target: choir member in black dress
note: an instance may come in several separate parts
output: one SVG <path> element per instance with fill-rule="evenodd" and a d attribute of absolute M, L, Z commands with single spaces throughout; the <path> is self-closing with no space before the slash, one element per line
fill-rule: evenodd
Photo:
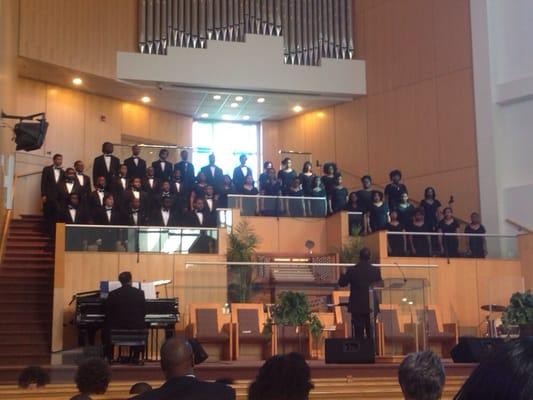
<path fill-rule="evenodd" d="M 113 144 L 109 142 L 105 142 L 102 146 L 102 155 L 94 159 L 93 166 L 93 181 L 96 181 L 96 178 L 100 176 L 105 176 L 107 185 L 110 185 L 118 174 L 119 169 L 120 165 L 120 160 L 116 157 L 112 155 L 114 148 Z M 109 186 L 105 190 L 110 191 Z"/>
<path fill-rule="evenodd" d="M 259 179 L 259 189 L 261 193 L 268 179 L 268 170 L 273 168 L 273 165 L 271 161 L 265 161 L 263 165 L 263 172 L 260 174 Z"/>
<path fill-rule="evenodd" d="M 91 181 L 90 177 L 84 174 L 85 167 L 83 161 L 77 160 L 74 164 L 74 168 L 76 172 L 76 177 L 82 189 L 82 195 L 81 199 L 82 203 L 86 201 L 87 197 L 91 191 Z"/>
<path fill-rule="evenodd" d="M 278 178 L 281 182 L 282 190 L 282 194 L 286 195 L 294 179 L 297 175 L 296 171 L 292 167 L 292 161 L 289 157 L 282 160 L 281 167 L 282 167 L 278 173 Z"/>
<path fill-rule="evenodd" d="M 322 180 L 328 199 L 331 200 L 331 196 L 333 192 L 334 187 L 336 186 L 336 180 L 337 174 L 336 167 L 334 163 L 324 163 L 323 169 L 324 175 L 322 176 Z"/>
<path fill-rule="evenodd" d="M 293 197 L 295 198 L 288 199 L 288 206 L 289 216 L 294 217 L 301 217 L 305 216 L 305 211 L 304 200 L 300 198 L 304 196 L 304 195 L 299 178 L 295 177 L 292 182 L 287 192 L 287 196 Z"/>
<path fill-rule="evenodd" d="M 190 195 L 189 201 L 190 209 L 192 210 L 194 203 L 195 198 L 203 198 L 205 195 L 205 190 L 208 184 L 213 185 L 212 183 L 208 182 L 206 175 L 202 169 L 197 177 L 197 182 L 193 186 Z"/>
<path fill-rule="evenodd" d="M 242 215 L 247 216 L 256 216 L 258 209 L 258 197 L 241 197 L 241 211 Z M 254 185 L 253 177 L 250 175 L 246 176 L 244 185 L 241 187 L 240 194 L 247 196 L 256 196 L 259 194 L 258 190 Z"/>
<path fill-rule="evenodd" d="M 67 168 L 65 172 L 64 177 L 57 185 L 57 204 L 58 210 L 64 209 L 68 202 L 70 194 L 74 193 L 78 194 L 81 198 L 83 194 L 83 190 L 76 178 L 76 171 L 72 168 Z"/>
<path fill-rule="evenodd" d="M 282 192 L 282 185 L 280 180 L 276 176 L 276 172 L 274 168 L 270 168 L 267 172 L 268 179 L 261 190 L 261 194 L 264 196 L 268 196 L 261 199 L 261 214 L 265 216 L 279 216 L 281 208 L 281 200 L 276 196 L 281 196 Z"/>
<path fill-rule="evenodd" d="M 331 212 L 334 213 L 338 212 L 344 209 L 347 201 L 348 193 L 347 189 L 343 186 L 342 182 L 343 180 L 342 175 L 338 175 L 336 179 L 336 184 L 332 191 L 331 198 Z"/>
<path fill-rule="evenodd" d="M 127 176 L 129 180 L 134 178 L 138 178 L 142 179 L 146 173 L 146 161 L 139 157 L 141 149 L 138 145 L 133 145 L 131 149 L 133 155 L 125 160 L 124 159 L 124 164 L 127 166 L 128 170 Z"/>
<path fill-rule="evenodd" d="M 219 208 L 228 208 L 228 195 L 232 194 L 236 194 L 236 192 L 231 179 L 229 175 L 224 175 L 223 179 L 223 183 L 221 187 L 217 190 L 215 196 L 217 200 Z"/>
<path fill-rule="evenodd" d="M 429 257 L 431 254 L 431 244 L 429 235 L 410 235 L 408 237 L 411 253 L 413 256 L 420 257 Z M 408 232 L 419 233 L 426 233 L 431 232 L 430 229 L 425 222 L 425 211 L 420 208 L 415 211 L 412 224 L 408 228 Z"/>
<path fill-rule="evenodd" d="M 162 180 L 166 180 L 170 181 L 172 179 L 173 169 L 173 164 L 167 160 L 170 152 L 166 149 L 161 149 L 159 153 L 159 160 L 153 161 L 152 166 L 154 169 L 154 173 L 155 177 L 162 181 Z"/>
<path fill-rule="evenodd" d="M 448 234 L 454 234 L 458 232 L 459 226 L 459 222 L 454 218 L 453 211 L 449 206 L 442 211 L 444 216 L 442 220 L 437 225 L 439 233 Z M 457 236 L 439 236 L 439 242 L 440 246 L 441 254 L 446 257 L 458 257 L 459 255 L 458 251 L 459 243 Z"/>
<path fill-rule="evenodd" d="M 183 182 L 189 189 L 194 185 L 195 177 L 195 169 L 193 164 L 188 161 L 188 154 L 187 150 L 182 150 L 180 153 L 181 161 L 180 161 L 174 165 L 174 170 L 180 170 Z"/>
<path fill-rule="evenodd" d="M 365 231 L 363 214 L 362 210 L 359 206 L 356 192 L 351 192 L 348 197 L 348 201 L 345 206 L 344 210 L 353 213 L 360 213 L 358 214 L 349 214 L 348 218 L 349 222 L 349 231 L 350 235 L 359 234 L 364 234 Z"/>
<path fill-rule="evenodd" d="M 370 175 L 366 175 L 361 178 L 362 188 L 356 192 L 357 198 L 357 202 L 359 206 L 364 213 L 368 212 L 372 203 L 372 179 Z"/>
<path fill-rule="evenodd" d="M 469 236 L 468 239 L 468 255 L 473 258 L 485 258 L 487 253 L 486 246 L 486 241 L 485 237 L 481 236 Z M 485 227 L 481 224 L 481 217 L 479 213 L 475 212 L 471 214 L 471 221 L 465 228 L 464 232 L 467 234 L 476 234 L 480 235 L 486 233 Z"/>
<path fill-rule="evenodd" d="M 387 235 L 388 247 L 388 252 L 389 256 L 404 256 L 406 252 L 406 244 L 405 235 L 389 234 Z M 390 222 L 386 226 L 387 232 L 404 232 L 404 225 L 400 223 L 398 213 L 395 209 L 390 212 Z"/>
<path fill-rule="evenodd" d="M 315 176 L 313 183 L 313 185 L 311 197 L 315 198 L 311 201 L 311 215 L 314 217 L 325 217 L 327 214 L 327 198 L 325 189 L 323 185 L 321 177 Z"/>
<path fill-rule="evenodd" d="M 206 178 L 206 182 L 214 186 L 218 190 L 222 183 L 223 179 L 223 173 L 222 169 L 215 165 L 216 159 L 213 153 L 209 155 L 208 161 L 209 159 L 209 164 L 201 168 L 200 172 L 203 172 Z"/>
<path fill-rule="evenodd" d="M 58 209 L 57 198 L 57 190 L 58 184 L 64 179 L 64 172 L 62 168 L 62 164 L 63 158 L 61 154 L 55 154 L 53 157 L 53 164 L 49 166 L 44 167 L 42 171 L 41 182 L 41 197 L 43 205 L 43 214 L 47 231 L 53 236 Z"/>
<path fill-rule="evenodd" d="M 409 197 L 407 191 L 401 194 L 400 204 L 399 202 L 396 209 L 399 221 L 402 226 L 407 226 L 411 223 L 415 208 L 409 201 Z"/>
<path fill-rule="evenodd" d="M 369 223 L 369 231 L 370 233 L 386 229 L 386 225 L 389 221 L 389 208 L 387 204 L 383 201 L 383 193 L 379 191 L 374 191 L 372 198 L 373 201 L 367 214 L 367 216 Z"/>
<path fill-rule="evenodd" d="M 385 199 L 389 205 L 389 209 L 396 209 L 401 200 L 402 193 L 408 192 L 406 185 L 401 182 L 402 176 L 401 171 L 397 170 L 392 170 L 389 175 L 391 181 L 385 188 Z"/>
<path fill-rule="evenodd" d="M 239 159 L 240 165 L 235 168 L 233 172 L 233 183 L 237 191 L 240 191 L 242 187 L 245 183 L 245 181 L 248 176 L 251 176 L 253 182 L 253 177 L 252 170 L 246 165 L 247 159 L 246 154 L 241 154 Z"/>
<path fill-rule="evenodd" d="M 434 187 L 427 187 L 424 191 L 424 199 L 422 199 L 420 203 L 420 207 L 424 210 L 425 214 L 425 220 L 427 225 L 432 231 L 436 231 L 437 224 L 439 220 L 441 204 L 439 200 L 436 199 L 436 193 Z"/>
<path fill-rule="evenodd" d="M 310 161 L 306 161 L 303 166 L 302 171 L 299 176 L 300 183 L 304 194 L 304 196 L 308 197 L 312 195 L 312 191 L 313 183 L 315 176 L 312 170 L 312 164 Z"/>

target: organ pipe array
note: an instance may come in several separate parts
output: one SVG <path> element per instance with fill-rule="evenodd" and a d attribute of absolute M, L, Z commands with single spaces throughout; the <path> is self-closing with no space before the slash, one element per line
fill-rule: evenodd
<path fill-rule="evenodd" d="M 207 40 L 244 41 L 246 33 L 260 34 L 283 37 L 285 63 L 303 65 L 317 65 L 322 57 L 342 59 L 352 59 L 354 51 L 352 20 L 352 0 L 138 0 L 138 39 L 140 53 L 165 54 L 169 46 L 174 47 L 205 48 Z"/>

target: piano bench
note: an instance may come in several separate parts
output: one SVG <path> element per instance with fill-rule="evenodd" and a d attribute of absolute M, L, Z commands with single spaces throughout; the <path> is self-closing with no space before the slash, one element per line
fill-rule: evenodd
<path fill-rule="evenodd" d="M 110 332 L 110 345 L 118 347 L 118 355 L 120 360 L 121 354 L 121 347 L 130 347 L 130 358 L 135 350 L 134 347 L 138 348 L 139 353 L 141 353 L 140 361 L 146 359 L 146 351 L 148 336 L 148 329 L 138 329 L 124 330 L 122 329 L 118 330 L 112 329 Z"/>

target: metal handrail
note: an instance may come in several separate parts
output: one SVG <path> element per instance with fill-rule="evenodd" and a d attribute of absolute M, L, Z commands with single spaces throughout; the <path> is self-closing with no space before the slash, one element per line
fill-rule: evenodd
<path fill-rule="evenodd" d="M 520 231 L 524 231 L 528 233 L 533 233 L 533 229 L 531 229 L 515 221 L 510 219 L 506 219 L 506 222 L 514 226 L 515 227 Z"/>
<path fill-rule="evenodd" d="M 387 231 L 387 235 L 401 235 L 424 236 L 446 236 L 469 237 L 490 237 L 513 238 L 517 238 L 517 235 L 493 234 L 486 234 L 464 233 L 452 233 L 426 232 L 428 233 L 422 232 L 411 232 L 407 231 L 399 232 Z"/>
<path fill-rule="evenodd" d="M 283 199 L 307 200 L 320 200 L 322 201 L 326 199 L 326 197 L 320 197 L 298 196 L 282 196 L 260 195 L 246 195 L 232 194 L 228 194 L 228 198 L 253 198 L 258 199 L 262 198 Z"/>
<path fill-rule="evenodd" d="M 17 175 L 16 174 L 16 178 L 24 178 L 29 176 L 40 175 L 42 174 L 42 171 L 36 171 L 28 173 Z"/>
<path fill-rule="evenodd" d="M 220 265 L 243 266 L 281 266 L 285 265 L 289 266 L 334 267 L 353 267 L 354 263 L 313 263 L 291 262 L 245 262 L 223 261 L 189 261 L 185 263 L 186 268 L 195 265 Z M 394 263 L 390 264 L 386 263 L 382 264 L 380 263 L 376 263 L 371 265 L 375 267 L 392 268 L 438 268 L 438 264 L 418 264 L 408 263 L 404 264 Z"/>
<path fill-rule="evenodd" d="M 212 231 L 218 231 L 218 228 L 193 227 L 172 227 L 150 226 L 139 226 L 117 225 L 107 225 L 85 224 L 65 224 L 65 227 L 87 228 L 124 229 L 142 230 L 151 229 L 163 231 L 176 230 L 189 230 Z"/>

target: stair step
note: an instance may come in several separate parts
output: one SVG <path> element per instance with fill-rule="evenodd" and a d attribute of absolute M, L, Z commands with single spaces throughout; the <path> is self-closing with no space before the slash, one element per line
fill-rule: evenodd
<path fill-rule="evenodd" d="M 44 264 L 35 263 L 33 264 L 27 264 L 23 265 L 17 264 L 4 264 L 0 266 L 0 271 L 5 270 L 53 270 L 54 268 L 53 264 L 49 264 L 43 263 Z"/>
<path fill-rule="evenodd" d="M 28 291 L 31 291 L 36 289 L 41 290 L 45 288 L 52 290 L 52 276 L 35 280 L 30 280 L 26 277 L 11 277 L 5 276 L 0 281 L 0 290 L 7 288 L 21 288 Z"/>
<path fill-rule="evenodd" d="M 7 302 L 0 305 L 0 314 L 7 314 L 11 315 L 14 313 L 25 313 L 23 314 L 40 313 L 51 314 L 52 310 L 52 306 L 50 302 L 42 302 L 44 303 L 36 302 L 19 303 L 17 302 Z"/>
<path fill-rule="evenodd" d="M 10 301 L 14 302 L 25 301 L 25 300 L 34 302 L 38 302 L 52 297 L 52 291 L 50 290 L 34 293 L 28 292 L 27 290 L 23 291 L 7 293 L 4 289 L 0 294 L 0 303 Z"/>
<path fill-rule="evenodd" d="M 49 257 L 53 256 L 53 252 L 49 249 L 41 248 L 36 248 L 26 249 L 14 248 L 10 246 L 9 245 L 6 249 L 5 254 L 6 257 L 11 256 L 20 256 L 24 255 L 39 256 L 44 256 Z"/>
<path fill-rule="evenodd" d="M 46 250 L 53 253 L 53 249 L 50 245 L 50 241 L 29 241 L 27 240 L 23 241 L 19 240 L 17 241 L 13 241 L 7 240 L 6 251 L 13 249 L 19 250 L 20 249 L 27 249 L 31 250 L 36 249 L 41 249 Z"/>
<path fill-rule="evenodd" d="M 51 328 L 51 320 L 45 319 L 42 317 L 36 317 L 31 320 L 23 321 L 24 329 L 30 331 L 34 331 L 49 332 Z M 21 328 L 21 321 L 19 320 L 16 321 L 11 320 L 7 321 L 2 321 L 2 332 L 7 334 L 9 333 L 20 332 Z"/>
<path fill-rule="evenodd" d="M 0 283 L 5 277 L 14 278 L 39 278 L 50 279 L 52 275 L 51 271 L 45 270 L 34 270 L 12 269 L 7 270 L 0 270 Z"/>
<path fill-rule="evenodd" d="M 43 228 L 44 226 L 44 221 L 27 219 L 14 219 L 10 221 L 10 227 L 18 226 L 33 227 Z"/>
<path fill-rule="evenodd" d="M 16 255 L 6 255 L 3 262 L 6 264 L 15 263 L 19 264 L 20 262 L 31 263 L 40 263 L 54 265 L 54 258 L 53 256 L 34 254 L 20 255 L 22 254 Z"/>
<path fill-rule="evenodd" d="M 17 345 L 31 345 L 35 344 L 40 345 L 49 345 L 51 341 L 50 338 L 50 334 L 44 331 L 40 332 L 29 332 L 24 329 L 24 332 L 0 333 L 0 345 L 8 345 L 12 344 Z"/>
<path fill-rule="evenodd" d="M 11 355 L 15 355 L 19 354 L 31 356 L 42 356 L 50 353 L 50 346 L 47 342 L 43 344 L 0 344 L 0 354 L 2 354 L 2 358 Z"/>
<path fill-rule="evenodd" d="M 18 355 L 4 356 L 0 358 L 0 364 L 8 366 L 15 365 L 25 366 L 30 365 L 46 365 L 50 364 L 50 354 L 44 355 L 32 355 L 20 354 Z"/>

